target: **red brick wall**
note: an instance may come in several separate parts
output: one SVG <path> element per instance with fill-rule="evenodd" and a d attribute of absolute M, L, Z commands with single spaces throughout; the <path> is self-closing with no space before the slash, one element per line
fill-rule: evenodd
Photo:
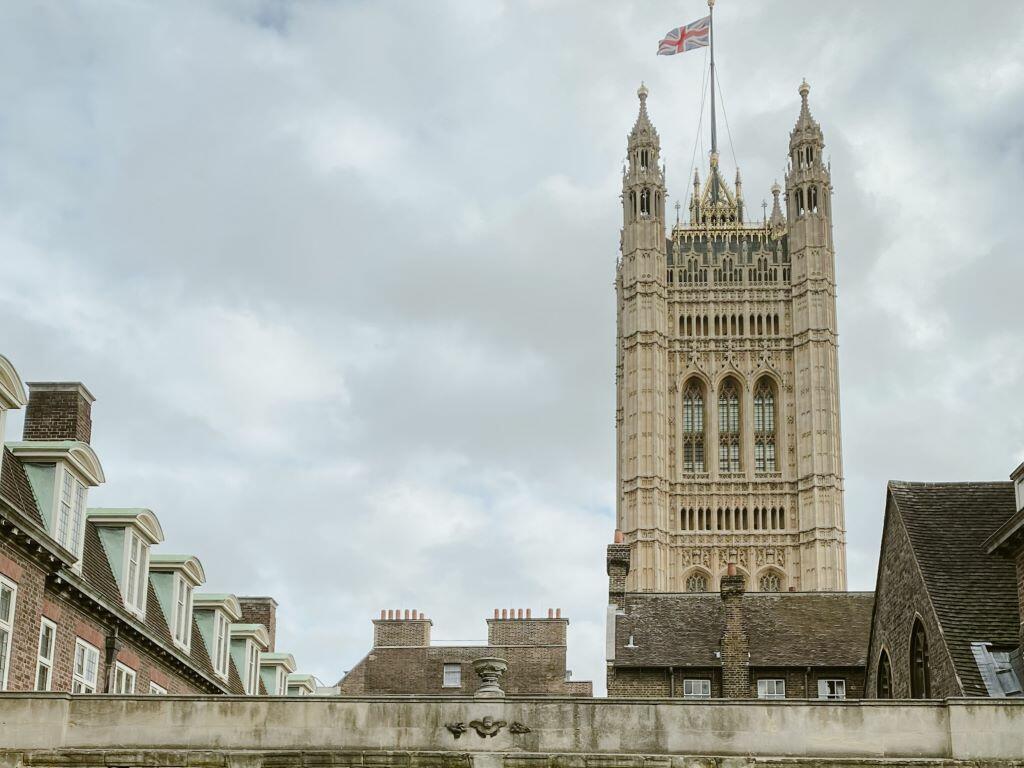
<path fill-rule="evenodd" d="M 740 575 L 727 575 L 721 579 L 721 592 L 724 608 L 724 632 L 721 644 L 722 678 L 723 696 L 729 698 L 744 698 L 749 696 L 750 682 L 748 637 L 746 633 L 743 603 L 744 577 Z"/>
<path fill-rule="evenodd" d="M 4 538 L 0 542 L 0 572 L 18 584 L 7 691 L 32 691 L 35 685 L 39 632 L 42 615 L 50 619 L 57 625 L 51 691 L 70 692 L 76 639 L 80 637 L 99 649 L 99 667 L 97 677 L 97 692 L 105 692 L 106 682 L 105 644 L 109 630 L 97 617 L 79 607 L 66 596 L 58 594 L 47 587 L 44 570 Z M 154 679 L 171 693 L 203 693 L 201 689 L 143 647 L 121 634 L 121 647 L 117 659 L 136 670 L 136 692 L 148 693 L 150 679 Z"/>
<path fill-rule="evenodd" d="M 889 524 L 883 533 L 882 552 L 885 559 L 880 563 L 865 685 L 867 698 L 877 698 L 878 661 L 883 647 L 889 652 L 892 674 L 892 692 L 894 698 L 910 698 L 910 637 L 916 614 L 921 616 L 927 637 L 932 698 L 943 698 L 963 695 L 932 610 L 923 580 L 915 565 L 909 539 L 894 507 L 888 502 L 887 514 Z"/>

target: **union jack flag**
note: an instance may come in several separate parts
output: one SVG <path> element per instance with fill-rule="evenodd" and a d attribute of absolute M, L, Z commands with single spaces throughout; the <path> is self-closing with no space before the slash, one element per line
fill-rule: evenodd
<path fill-rule="evenodd" d="M 708 46 L 710 41 L 710 29 L 711 17 L 707 16 L 684 26 L 676 28 L 668 32 L 665 37 L 659 42 L 658 55 L 673 55 L 696 48 Z"/>

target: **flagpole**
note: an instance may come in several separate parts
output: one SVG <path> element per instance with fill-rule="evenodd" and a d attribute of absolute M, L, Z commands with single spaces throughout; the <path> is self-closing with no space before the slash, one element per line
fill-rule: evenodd
<path fill-rule="evenodd" d="M 711 129 L 712 155 L 716 156 L 718 151 L 717 144 L 715 86 L 714 36 L 713 31 L 713 9 L 715 0 L 708 0 L 709 12 L 710 62 L 711 90 Z"/>

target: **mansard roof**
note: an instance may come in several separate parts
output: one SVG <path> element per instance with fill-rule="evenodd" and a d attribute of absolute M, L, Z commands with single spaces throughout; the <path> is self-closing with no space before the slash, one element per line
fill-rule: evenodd
<path fill-rule="evenodd" d="M 37 525 L 43 526 L 44 522 L 38 507 L 36 498 L 22 464 L 7 447 L 3 447 L 3 455 L 0 461 L 0 494 L 21 514 Z"/>
<path fill-rule="evenodd" d="M 747 593 L 742 598 L 751 665 L 758 667 L 845 667 L 865 665 L 874 595 L 870 592 L 805 592 L 801 593 Z M 724 630 L 724 604 L 718 593 L 631 593 L 626 595 L 623 615 L 617 616 L 615 631 L 615 665 L 621 667 L 717 667 L 722 662 L 716 657 Z M 631 636 L 635 647 L 628 647 Z"/>
<path fill-rule="evenodd" d="M 907 533 L 916 563 L 924 582 L 947 648 L 966 695 L 988 695 L 971 648 L 971 642 L 987 642 L 1010 649 L 1018 645 L 1020 620 L 1015 567 L 1012 560 L 988 552 L 987 541 L 1016 512 L 1013 484 L 1007 481 L 987 482 L 921 483 L 891 481 L 888 486 L 889 497 Z M 895 524 L 887 514 L 886 525 Z"/>

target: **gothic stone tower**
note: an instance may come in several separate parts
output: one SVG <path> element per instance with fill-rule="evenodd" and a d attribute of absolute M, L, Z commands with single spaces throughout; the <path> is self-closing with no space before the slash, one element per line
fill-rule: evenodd
<path fill-rule="evenodd" d="M 617 271 L 617 522 L 630 552 L 627 591 L 714 592 L 731 561 L 751 591 L 843 590 L 847 586 L 840 440 L 834 259 L 832 236 L 830 170 L 823 162 L 824 135 L 808 108 L 808 85 L 800 85 L 801 111 L 791 135 L 783 214 L 779 185 L 773 185 L 774 207 L 762 223 L 746 223 L 739 171 L 732 187 L 723 179 L 715 153 L 704 185 L 695 173 L 688 222 L 677 222 L 666 238 L 664 169 L 660 165 L 660 141 L 647 113 L 647 89 L 641 86 L 639 115 L 628 139 L 628 163 L 623 172 L 621 256 Z"/>

